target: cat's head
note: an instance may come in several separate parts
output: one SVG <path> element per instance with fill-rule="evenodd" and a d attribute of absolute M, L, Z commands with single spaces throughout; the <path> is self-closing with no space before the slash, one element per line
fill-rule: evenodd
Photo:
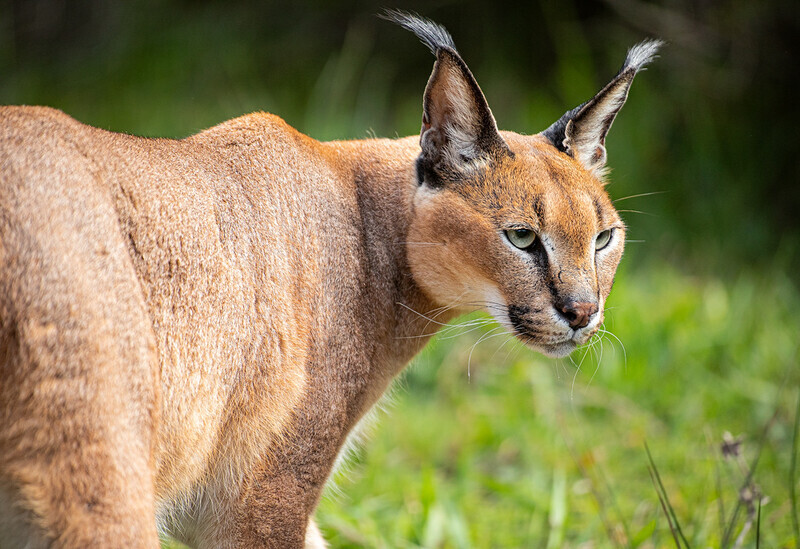
<path fill-rule="evenodd" d="M 408 258 L 416 281 L 437 305 L 461 311 L 484 309 L 531 347 L 551 356 L 564 356 L 588 340 L 600 329 L 605 305 L 624 246 L 625 227 L 603 187 L 606 156 L 605 139 L 612 122 L 625 101 L 634 76 L 654 55 L 661 42 L 647 41 L 631 49 L 621 70 L 594 98 L 567 113 L 541 134 L 526 136 L 499 130 L 483 94 L 445 29 L 427 20 L 400 12 L 388 12 L 387 17 L 413 32 L 429 47 L 437 58 L 424 94 L 420 155 L 417 161 L 418 188 L 414 201 L 414 215 L 408 235 Z"/>

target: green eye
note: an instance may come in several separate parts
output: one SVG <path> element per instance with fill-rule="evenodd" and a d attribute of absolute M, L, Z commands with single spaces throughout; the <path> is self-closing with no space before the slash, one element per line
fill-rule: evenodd
<path fill-rule="evenodd" d="M 505 231 L 506 236 L 511 243 L 516 247 L 520 249 L 525 249 L 531 246 L 536 239 L 536 234 L 534 231 L 527 229 L 511 229 Z"/>
<path fill-rule="evenodd" d="M 600 250 L 606 247 L 610 241 L 612 235 L 613 229 L 608 229 L 599 233 L 596 238 L 595 245 L 595 250 Z"/>

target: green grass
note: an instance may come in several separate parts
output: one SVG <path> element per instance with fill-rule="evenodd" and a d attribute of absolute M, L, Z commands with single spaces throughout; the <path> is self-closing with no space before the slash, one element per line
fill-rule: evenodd
<path fill-rule="evenodd" d="M 388 410 L 364 447 L 335 479 L 337 488 L 328 491 L 317 517 L 333 547 L 674 547 L 671 531 L 648 472 L 647 443 L 682 531 L 691 547 L 720 547 L 728 527 L 734 540 L 748 517 L 742 508 L 733 527 L 730 523 L 748 462 L 761 453 L 752 478 L 765 498 L 760 521 L 761 547 L 795 547 L 789 485 L 798 379 L 797 370 L 800 296 L 786 277 L 745 272 L 726 280 L 710 277 L 699 278 L 658 263 L 638 272 L 621 273 L 609 304 L 606 325 L 625 345 L 608 335 L 589 351 L 577 351 L 570 359 L 548 360 L 500 336 L 473 347 L 481 333 L 436 341 L 424 351 L 395 392 Z M 742 459 L 723 459 L 720 449 L 725 431 L 742 436 Z M 754 522 L 744 546 L 755 547 Z M 775 417 L 761 443 L 760 437 L 774 413 Z"/>

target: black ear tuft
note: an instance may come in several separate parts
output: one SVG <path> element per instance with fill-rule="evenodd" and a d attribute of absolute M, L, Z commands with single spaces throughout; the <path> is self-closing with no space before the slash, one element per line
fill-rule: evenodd
<path fill-rule="evenodd" d="M 429 48 L 434 55 L 438 55 L 439 50 L 448 49 L 457 53 L 453 39 L 444 27 L 432 21 L 422 17 L 417 14 L 410 13 L 395 9 L 385 9 L 379 17 L 395 23 L 412 32 Z"/>

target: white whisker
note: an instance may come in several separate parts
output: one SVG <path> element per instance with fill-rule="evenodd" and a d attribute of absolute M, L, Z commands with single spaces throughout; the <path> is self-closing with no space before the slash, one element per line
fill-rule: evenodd
<path fill-rule="evenodd" d="M 429 323 L 433 323 L 441 326 L 445 326 L 448 324 L 439 322 L 430 317 L 425 314 L 419 312 L 405 304 L 401 302 L 397 302 L 397 304 L 425 319 L 429 321 Z"/>
<path fill-rule="evenodd" d="M 485 340 L 504 334 L 505 332 L 504 328 L 498 326 L 485 334 L 478 339 L 473 345 L 468 356 L 468 379 L 471 380 L 471 358 L 474 351 L 478 344 Z M 493 333 L 499 330 L 503 331 L 500 333 Z"/>
<path fill-rule="evenodd" d="M 590 347 L 584 351 L 584 352 L 579 363 L 576 365 L 576 369 L 572 379 L 570 394 L 570 400 L 573 400 L 574 396 L 574 388 L 575 384 L 578 374 L 581 370 L 581 367 L 586 358 L 589 353 Z M 574 360 L 573 363 L 574 365 Z"/>
<path fill-rule="evenodd" d="M 654 217 L 658 217 L 658 215 L 643 211 L 639 210 L 627 209 L 623 209 L 625 210 L 616 210 L 620 213 L 632 213 L 650 216 Z"/>
<path fill-rule="evenodd" d="M 572 364 L 574 368 L 575 371 L 574 376 L 576 376 L 580 369 L 580 365 L 575 363 L 574 359 L 573 359 L 572 355 L 568 355 L 568 357 L 567 357 Z M 566 375 L 567 373 L 568 375 L 568 371 L 564 366 L 563 361 L 561 361 L 562 368 L 564 369 Z M 575 378 L 573 376 L 573 383 L 574 385 L 574 380 Z M 558 378 L 560 381 L 560 376 Z"/>
<path fill-rule="evenodd" d="M 663 194 L 667 193 L 669 191 L 652 191 L 654 192 L 649 192 L 632 195 L 616 199 L 611 202 L 615 203 L 627 200 L 636 198 L 649 196 Z"/>
<path fill-rule="evenodd" d="M 492 355 L 489 361 L 494 360 L 494 358 L 501 349 L 510 341 L 514 340 L 515 336 L 512 334 L 508 334 L 509 337 L 498 347 Z"/>
<path fill-rule="evenodd" d="M 439 339 L 452 339 L 467 334 L 491 324 L 494 322 L 488 319 L 484 321 L 476 324 L 469 329 L 465 331 L 460 331 L 446 336 L 440 335 Z M 464 325 L 455 325 L 451 327 L 454 328 Z M 443 334 L 447 329 L 442 332 Z"/>
<path fill-rule="evenodd" d="M 604 328 L 604 323 L 601 327 L 601 331 L 606 334 L 614 338 L 619 344 L 622 349 L 623 353 L 623 361 L 625 370 L 627 373 L 627 353 L 624 344 L 619 337 L 618 337 L 612 332 Z"/>
<path fill-rule="evenodd" d="M 599 370 L 601 366 L 604 348 L 603 339 L 601 336 L 593 347 L 596 347 L 598 343 L 600 346 L 599 355 L 597 358 L 597 364 L 595 369 L 586 386 L 590 386 L 594 378 Z"/>

